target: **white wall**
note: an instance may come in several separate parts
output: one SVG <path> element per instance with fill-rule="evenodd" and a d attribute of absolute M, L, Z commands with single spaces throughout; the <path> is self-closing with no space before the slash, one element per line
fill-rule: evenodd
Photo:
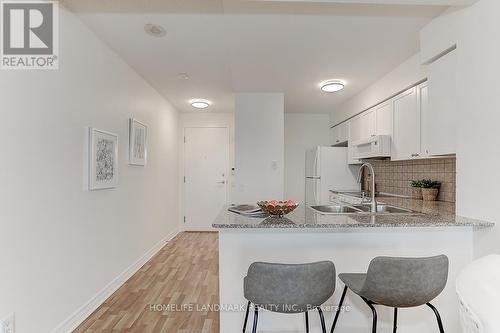
<path fill-rule="evenodd" d="M 235 96 L 235 186 L 233 194 L 234 203 L 251 203 L 265 199 L 282 199 L 284 188 L 284 95 L 280 93 L 240 93 Z"/>
<path fill-rule="evenodd" d="M 312 114 L 306 113 L 302 114 L 284 114 L 284 171 L 285 175 L 284 186 L 284 198 L 289 199 L 293 199 L 299 202 L 303 202 L 304 190 L 304 165 L 305 151 L 310 148 L 317 146 L 326 146 L 330 144 L 329 128 L 329 116 L 325 114 Z M 189 127 L 228 127 L 230 130 L 230 162 L 229 169 L 234 166 L 234 114 L 226 113 L 214 113 L 205 112 L 201 113 L 181 113 L 179 116 L 179 191 L 180 199 L 179 197 L 180 212 L 179 221 L 181 228 L 183 224 L 182 217 L 184 208 L 183 185 L 184 168 L 183 149 L 183 137 L 184 128 Z M 228 203 L 233 203 L 232 193 L 235 188 L 234 180 L 232 176 L 229 179 L 229 190 Z"/>
<path fill-rule="evenodd" d="M 50 332 L 144 254 L 177 228 L 178 212 L 178 134 L 177 112 L 154 90 L 115 54 L 91 33 L 73 14 L 61 8 L 60 35 L 60 69 L 56 71 L 0 71 L 1 112 L 3 125 L 0 134 L 2 145 L 2 158 L 0 180 L 0 318 L 12 311 L 16 314 L 17 333 Z M 85 158 L 85 126 L 91 126 L 119 134 L 119 180 L 117 189 L 88 192 L 83 187 Z M 133 167 L 126 164 L 128 118 L 133 116 L 149 125 L 149 161 L 146 167 Z"/>
<path fill-rule="evenodd" d="M 481 0 L 474 5 L 460 10 L 448 11 L 434 20 L 421 31 L 421 46 L 423 53 L 422 60 L 431 59 L 454 44 L 457 44 L 457 74 L 458 86 L 457 106 L 457 195 L 456 210 L 458 215 L 496 222 L 498 226 L 474 232 L 474 247 L 475 257 L 480 257 L 493 252 L 500 253 L 500 213 L 497 208 L 498 188 L 496 182 L 495 171 L 500 163 L 500 156 L 497 143 L 500 130 L 500 63 L 500 44 L 491 42 L 498 39 L 500 2 L 496 0 Z"/>
<path fill-rule="evenodd" d="M 495 175 L 500 163 L 500 156 L 498 142 L 498 134 L 500 130 L 500 44 L 492 41 L 498 40 L 500 28 L 500 2 L 496 0 L 482 0 L 464 11 L 463 20 L 460 25 L 460 35 L 458 43 L 458 82 L 464 82 L 468 84 L 458 84 L 458 109 L 459 113 L 457 133 L 457 214 L 497 222 L 496 228 L 475 232 L 475 252 L 476 258 L 492 252 L 500 253 L 500 212 L 498 208 L 498 179 Z"/>
<path fill-rule="evenodd" d="M 329 131 L 330 131 L 329 120 L 329 115 L 323 114 L 307 114 L 289 113 L 285 115 L 285 129 L 284 127 L 285 143 L 285 199 L 291 199 L 300 202 L 304 202 L 305 190 L 305 151 L 316 146 L 329 146 L 330 142 Z"/>
<path fill-rule="evenodd" d="M 184 194 L 184 184 L 183 180 L 184 174 L 184 142 L 183 138 L 185 128 L 192 127 L 228 127 L 230 135 L 229 160 L 228 170 L 234 167 L 234 114 L 230 113 L 212 113 L 208 112 L 192 113 L 180 113 L 179 118 L 179 129 L 178 133 L 179 151 L 179 213 L 179 221 L 180 229 L 183 229 L 184 203 L 185 205 Z M 228 203 L 232 203 L 232 195 L 234 184 L 234 177 L 230 175 L 228 178 Z"/>
<path fill-rule="evenodd" d="M 452 47 L 457 44 L 459 36 L 461 23 L 463 19 L 462 15 L 464 11 L 462 7 L 450 7 L 441 15 L 435 18 L 420 31 L 420 48 L 421 62 L 424 63 L 431 62 L 444 53 Z"/>
<path fill-rule="evenodd" d="M 421 59 L 419 54 L 416 54 L 361 92 L 357 95 L 350 99 L 339 107 L 335 108 L 330 115 L 330 124 L 333 126 L 375 105 L 417 83 L 427 77 L 425 66 L 421 66 Z"/>

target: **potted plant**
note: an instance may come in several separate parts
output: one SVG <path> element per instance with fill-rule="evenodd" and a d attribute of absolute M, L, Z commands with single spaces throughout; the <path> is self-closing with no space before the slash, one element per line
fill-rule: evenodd
<path fill-rule="evenodd" d="M 417 199 L 421 200 L 422 198 L 422 185 L 420 180 L 412 180 L 410 184 L 411 188 L 411 195 L 413 199 Z"/>
<path fill-rule="evenodd" d="M 440 182 L 431 180 L 422 180 L 421 183 L 422 192 L 423 200 L 426 201 L 435 201 L 438 195 L 441 184 Z"/>

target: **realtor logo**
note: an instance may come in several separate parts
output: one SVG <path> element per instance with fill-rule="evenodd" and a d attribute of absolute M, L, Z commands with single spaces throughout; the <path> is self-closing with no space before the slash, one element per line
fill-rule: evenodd
<path fill-rule="evenodd" d="M 2 69 L 58 69 L 58 5 L 57 1 L 1 1 L 1 42 L 0 63 Z"/>

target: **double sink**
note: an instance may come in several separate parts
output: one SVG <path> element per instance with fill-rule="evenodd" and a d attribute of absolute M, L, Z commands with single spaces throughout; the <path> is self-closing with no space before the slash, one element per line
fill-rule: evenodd
<path fill-rule="evenodd" d="M 324 205 L 310 206 L 310 208 L 320 214 L 327 215 L 338 215 L 361 214 L 380 214 L 403 215 L 414 215 L 418 213 L 409 209 L 402 208 L 380 203 L 377 204 L 377 213 L 371 213 L 371 204 L 341 204 L 333 203 L 328 205 Z"/>

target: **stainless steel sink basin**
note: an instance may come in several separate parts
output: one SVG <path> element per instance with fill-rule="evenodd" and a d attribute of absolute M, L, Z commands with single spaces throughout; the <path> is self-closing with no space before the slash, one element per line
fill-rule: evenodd
<path fill-rule="evenodd" d="M 378 213 L 385 214 L 410 214 L 415 213 L 415 212 L 409 209 L 402 208 L 389 205 L 385 204 L 378 204 L 377 207 L 377 215 Z M 371 208 L 370 204 L 361 204 L 357 205 L 352 206 L 366 213 L 370 213 Z"/>
<path fill-rule="evenodd" d="M 310 206 L 310 208 L 320 214 L 327 215 L 339 215 L 362 214 L 371 214 L 371 208 L 370 204 L 354 204 L 350 205 L 344 204 L 332 204 L 328 205 L 322 205 Z M 386 215 L 384 214 L 399 215 L 414 215 L 420 213 L 407 209 L 393 206 L 381 203 L 377 204 L 377 214 Z"/>
<path fill-rule="evenodd" d="M 349 214 L 360 213 L 361 211 L 362 210 L 346 205 L 320 205 L 316 206 L 311 206 L 311 210 L 312 209 L 322 214 Z"/>

